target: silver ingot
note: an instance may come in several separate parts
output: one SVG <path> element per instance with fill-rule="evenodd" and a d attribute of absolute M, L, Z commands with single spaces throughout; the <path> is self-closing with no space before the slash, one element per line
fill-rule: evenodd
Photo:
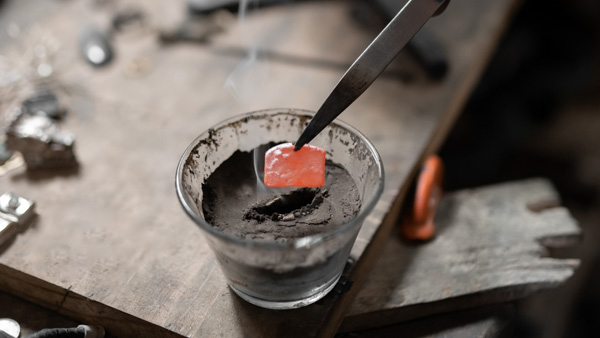
<path fill-rule="evenodd" d="M 21 113 L 12 122 L 6 134 L 6 144 L 8 149 L 22 153 L 28 169 L 32 170 L 43 169 L 52 169 L 72 167 L 78 165 L 73 151 L 75 139 L 73 135 L 60 129 L 53 120 L 46 116 L 31 116 Z"/>

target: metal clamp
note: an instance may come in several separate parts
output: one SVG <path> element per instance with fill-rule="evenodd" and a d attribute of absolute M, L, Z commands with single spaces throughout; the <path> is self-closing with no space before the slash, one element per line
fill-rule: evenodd
<path fill-rule="evenodd" d="M 15 194 L 11 192 L 7 192 L 0 196 L 0 245 L 14 236 L 23 229 L 32 219 L 35 214 L 35 202 Z"/>

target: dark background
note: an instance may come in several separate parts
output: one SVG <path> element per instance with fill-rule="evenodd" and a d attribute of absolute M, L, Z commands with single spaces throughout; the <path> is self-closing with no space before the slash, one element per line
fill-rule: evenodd
<path fill-rule="evenodd" d="M 600 93 L 600 2 L 594 0 L 562 1 L 527 0 L 523 2 L 509 30 L 503 39 L 488 69 L 440 152 L 446 167 L 445 189 L 453 190 L 533 177 L 547 177 L 554 183 L 561 196 L 563 205 L 569 209 L 584 231 L 583 241 L 576 247 L 551 252 L 552 257 L 581 258 L 581 266 L 566 284 L 558 288 L 521 301 L 518 305 L 515 335 L 521 337 L 598 337 L 600 333 Z"/>

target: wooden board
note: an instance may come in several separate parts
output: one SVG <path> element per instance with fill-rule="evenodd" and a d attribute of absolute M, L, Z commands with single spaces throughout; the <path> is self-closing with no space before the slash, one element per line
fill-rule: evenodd
<path fill-rule="evenodd" d="M 400 331 L 403 337 L 455 337 L 459 338 L 466 337 L 505 337 L 510 332 L 511 324 L 515 316 L 514 304 L 504 304 L 496 306 L 463 311 L 410 322 L 386 327 L 342 334 L 338 335 L 339 338 L 351 337 L 355 338 L 386 337 L 397 337 Z M 11 318 L 19 323 L 22 337 L 26 337 L 45 328 L 69 328 L 78 326 L 79 322 L 71 320 L 56 313 L 0 291 L 0 314 L 0 318 Z"/>
<path fill-rule="evenodd" d="M 173 179 L 179 156 L 195 136 L 224 118 L 247 111 L 273 107 L 317 108 L 352 60 L 363 50 L 372 37 L 350 19 L 348 2 L 307 3 L 261 11 L 246 18 L 246 28 L 276 22 L 266 31 L 282 33 L 265 41 L 264 48 L 287 55 L 298 55 L 309 62 L 273 57 L 261 59 L 240 82 L 235 96 L 224 84 L 243 61 L 239 54 L 224 52 L 223 46 L 236 45 L 236 30 L 227 30 L 215 39 L 213 47 L 182 44 L 166 47 L 158 45 L 153 31 L 137 32 L 114 36 L 116 60 L 104 69 L 93 69 L 80 59 L 76 47 L 78 29 L 89 22 L 105 26 L 111 9 L 95 8 L 88 2 L 67 2 L 61 10 L 37 22 L 42 32 L 60 43 L 55 73 L 72 112 L 61 126 L 77 135 L 76 151 L 81 165 L 78 171 L 58 175 L 28 174 L 22 167 L 0 178 L 0 190 L 11 190 L 36 201 L 40 216 L 36 224 L 15 239 L 0 255 L 0 288 L 73 318 L 105 327 L 110 334 L 125 336 L 285 336 L 332 335 L 392 228 L 408 181 L 423 157 L 438 147 L 479 77 L 509 17 L 515 1 L 454 1 L 445 14 L 427 24 L 446 46 L 451 69 L 443 82 L 430 82 L 407 55 L 400 55 L 394 66 L 410 76 L 383 75 L 342 117 L 372 139 L 384 159 L 387 186 L 380 203 L 365 223 L 351 255 L 356 262 L 348 271 L 355 287 L 341 297 L 328 297 L 322 303 L 292 311 L 268 311 L 246 304 L 230 292 L 199 230 L 187 219 L 175 198 Z M 148 1 L 137 4 L 146 10 L 155 26 L 175 21 L 182 7 L 169 2 Z M 31 38 L 4 53 L 9 60 L 19 60 L 34 47 Z M 142 60 L 151 67 L 136 76 L 127 75 L 127 68 Z M 338 62 L 340 67 L 322 66 Z"/>
<path fill-rule="evenodd" d="M 462 338 L 467 337 L 471 338 L 480 337 L 492 338 L 497 337 L 510 337 L 514 336 L 513 330 L 516 313 L 514 304 L 509 303 L 493 306 L 483 307 L 424 318 L 404 323 L 366 330 L 338 334 L 338 338 L 393 338 L 401 336 L 404 338 L 421 338 L 425 337 L 456 338 Z"/>
<path fill-rule="evenodd" d="M 351 331 L 397 323 L 444 312 L 515 300 L 538 291 L 558 286 L 572 276 L 579 263 L 578 259 L 557 259 L 548 257 L 548 249 L 574 244 L 581 236 L 581 230 L 566 208 L 560 207 L 560 198 L 550 183 L 542 179 L 532 179 L 453 193 L 443 197 L 436 218 L 438 234 L 433 241 L 420 245 L 408 245 L 396 237 L 388 242 L 343 322 L 341 331 Z"/>
<path fill-rule="evenodd" d="M 405 338 L 414 337 L 507 337 L 515 316 L 514 304 L 504 304 L 496 306 L 474 309 L 452 313 L 385 327 L 357 332 L 351 332 L 338 335 L 339 338 L 397 337 L 400 331 Z M 79 322 L 71 320 L 56 313 L 0 291 L 0 318 L 10 318 L 18 322 L 21 328 L 21 337 L 25 337 L 46 328 L 62 328 L 77 327 Z"/>

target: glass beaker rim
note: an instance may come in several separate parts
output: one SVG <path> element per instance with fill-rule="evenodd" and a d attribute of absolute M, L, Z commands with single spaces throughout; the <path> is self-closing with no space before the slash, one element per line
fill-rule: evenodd
<path fill-rule="evenodd" d="M 350 231 L 355 227 L 361 224 L 377 203 L 382 194 L 384 186 L 384 174 L 383 163 L 379 154 L 373 144 L 358 130 L 346 122 L 337 119 L 330 124 L 347 131 L 359 138 L 364 144 L 370 153 L 377 168 L 377 174 L 379 178 L 376 182 L 377 186 L 374 191 L 364 203 L 360 210 L 354 218 L 330 230 L 315 234 L 292 239 L 282 242 L 266 240 L 242 238 L 219 230 L 206 221 L 196 213 L 190 204 L 193 202 L 184 191 L 183 182 L 183 175 L 184 167 L 191 153 L 196 149 L 197 145 L 211 133 L 239 121 L 249 117 L 272 116 L 280 114 L 295 116 L 313 117 L 315 113 L 309 110 L 289 108 L 271 108 L 236 115 L 221 121 L 212 127 L 203 132 L 193 140 L 183 153 L 177 167 L 175 180 L 177 197 L 187 215 L 199 226 L 209 234 L 227 242 L 242 246 L 249 247 L 259 246 L 266 249 L 284 250 L 292 248 L 297 249 L 311 247 L 325 240 Z"/>

